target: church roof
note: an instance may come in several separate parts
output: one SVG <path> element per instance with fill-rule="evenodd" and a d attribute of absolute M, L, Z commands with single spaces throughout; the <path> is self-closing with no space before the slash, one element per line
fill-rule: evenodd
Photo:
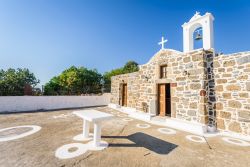
<path fill-rule="evenodd" d="M 159 51 L 148 61 L 149 62 L 145 64 L 147 64 L 152 62 L 156 60 L 159 56 L 163 54 L 168 55 L 178 54 L 182 54 L 184 53 L 173 49 L 164 49 Z"/>

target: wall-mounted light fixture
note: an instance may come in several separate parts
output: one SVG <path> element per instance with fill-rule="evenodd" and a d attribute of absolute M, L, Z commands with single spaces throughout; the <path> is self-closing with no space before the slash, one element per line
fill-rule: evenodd
<path fill-rule="evenodd" d="M 183 76 L 189 76 L 190 74 L 188 71 L 184 70 L 183 72 Z"/>
<path fill-rule="evenodd" d="M 146 79 L 147 81 L 151 78 L 150 77 L 143 75 L 142 74 L 142 79 Z"/>

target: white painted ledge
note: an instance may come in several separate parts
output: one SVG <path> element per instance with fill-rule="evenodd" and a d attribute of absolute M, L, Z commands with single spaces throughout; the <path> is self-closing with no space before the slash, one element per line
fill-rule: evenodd
<path fill-rule="evenodd" d="M 113 104 L 112 103 L 108 105 L 109 107 L 124 113 L 128 114 L 130 118 L 131 117 L 137 119 L 142 120 L 148 122 L 146 121 L 150 121 L 151 117 L 152 116 L 148 113 L 146 113 L 139 111 L 138 111 L 134 108 L 119 106 L 121 105 Z"/>
<path fill-rule="evenodd" d="M 202 124 L 187 121 L 174 118 L 165 118 L 165 121 L 155 119 L 151 119 L 150 123 L 161 126 L 171 127 L 171 128 L 187 132 L 198 135 L 202 135 L 206 134 L 207 130 L 207 126 Z"/>
<path fill-rule="evenodd" d="M 108 104 L 109 107 L 119 111 L 125 113 L 129 114 L 129 118 L 130 117 L 147 122 L 155 125 L 169 127 L 179 130 L 206 137 L 225 136 L 243 140 L 250 141 L 250 136 L 248 136 L 241 134 L 234 133 L 232 132 L 222 131 L 208 132 L 207 129 L 207 125 L 202 124 L 194 122 L 187 121 L 174 118 L 166 118 L 165 117 L 166 121 L 161 121 L 156 119 L 152 119 L 154 115 L 150 115 L 150 114 L 138 111 L 135 110 L 137 109 L 127 107 L 123 107 L 116 104 Z"/>
<path fill-rule="evenodd" d="M 149 120 L 150 122 L 151 116 L 150 114 L 138 111 L 130 114 L 129 115 L 130 117 L 144 121 L 148 122 Z"/>
<path fill-rule="evenodd" d="M 200 135 L 203 135 L 207 130 L 205 125 L 200 124 L 187 121 L 180 120 L 172 118 L 166 118 L 166 121 L 162 122 L 163 121 L 158 121 L 150 119 L 155 115 L 150 115 L 149 113 L 145 113 L 140 111 L 136 111 L 136 109 L 135 108 L 125 107 L 120 106 L 116 104 L 109 104 L 109 107 L 117 110 L 124 113 L 129 114 L 130 117 L 144 121 L 154 124 L 162 126 L 165 126 L 180 130 L 186 131 L 192 133 Z"/>
<path fill-rule="evenodd" d="M 173 118 L 167 118 L 166 121 L 165 125 L 172 128 L 181 130 L 195 134 L 202 135 L 207 132 L 207 126 L 205 125 L 193 122 L 186 121 Z"/>
<path fill-rule="evenodd" d="M 219 134 L 222 136 L 232 137 L 238 139 L 249 141 L 250 141 L 250 136 L 248 136 L 236 133 L 232 132 L 225 131 L 221 131 Z"/>

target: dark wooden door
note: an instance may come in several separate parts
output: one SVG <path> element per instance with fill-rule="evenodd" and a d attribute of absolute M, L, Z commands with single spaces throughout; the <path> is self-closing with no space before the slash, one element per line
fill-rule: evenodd
<path fill-rule="evenodd" d="M 127 84 L 123 84 L 122 98 L 122 106 L 127 106 Z"/>
<path fill-rule="evenodd" d="M 171 91 L 169 82 L 167 85 L 166 83 L 166 115 L 171 117 L 171 92 L 169 91 Z"/>
<path fill-rule="evenodd" d="M 161 116 L 165 116 L 166 114 L 166 88 L 165 84 L 160 84 L 158 87 L 158 100 L 159 104 L 158 105 L 159 111 L 159 115 Z"/>

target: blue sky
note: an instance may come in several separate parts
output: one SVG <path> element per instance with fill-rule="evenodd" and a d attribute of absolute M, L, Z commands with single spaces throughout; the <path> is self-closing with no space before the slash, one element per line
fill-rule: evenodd
<path fill-rule="evenodd" d="M 202 15 L 206 12 L 211 12 L 215 18 L 214 27 L 216 52 L 231 53 L 250 50 L 250 1 L 246 0 L 154 0 L 78 0 L 0 0 L 0 69 L 23 67 L 29 68 L 41 80 L 41 84 L 45 83 L 52 77 L 58 74 L 72 65 L 98 69 L 100 73 L 122 66 L 129 60 L 134 60 L 141 64 L 145 63 L 161 48 L 157 44 L 163 36 L 168 38 L 167 48 L 175 49 L 182 51 L 182 29 L 181 25 L 192 17 L 195 11 L 200 11 Z"/>

